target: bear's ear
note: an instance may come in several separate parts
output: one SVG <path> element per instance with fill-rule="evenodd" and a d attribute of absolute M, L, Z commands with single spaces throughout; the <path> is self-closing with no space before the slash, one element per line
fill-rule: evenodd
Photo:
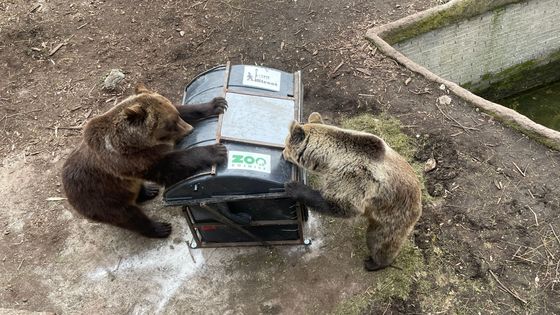
<path fill-rule="evenodd" d="M 147 113 L 142 107 L 140 104 L 135 104 L 130 106 L 129 106 L 124 109 L 124 112 L 127 118 L 127 120 L 134 122 L 140 121 L 144 120 L 147 114 Z"/>
<path fill-rule="evenodd" d="M 290 138 L 289 142 L 293 144 L 296 144 L 302 142 L 305 138 L 305 133 L 302 126 L 297 121 L 293 121 L 290 127 Z"/>
<path fill-rule="evenodd" d="M 150 93 L 152 93 L 152 91 L 147 88 L 146 87 L 143 83 L 138 83 L 135 87 L 135 94 Z"/>
<path fill-rule="evenodd" d="M 311 123 L 324 124 L 324 122 L 321 116 L 318 112 L 312 112 L 308 118 L 308 123 Z"/>

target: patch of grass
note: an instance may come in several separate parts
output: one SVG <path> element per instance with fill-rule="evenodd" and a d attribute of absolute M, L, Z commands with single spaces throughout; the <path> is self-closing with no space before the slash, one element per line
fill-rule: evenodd
<path fill-rule="evenodd" d="M 481 14 L 488 11 L 495 11 L 498 15 L 503 11 L 503 7 L 510 4 L 524 1 L 522 0 L 498 0 L 490 1 L 468 0 L 463 0 L 456 3 L 444 11 L 440 11 L 424 18 L 418 22 L 398 28 L 384 36 L 384 40 L 391 44 L 395 44 L 428 32 Z"/>
<path fill-rule="evenodd" d="M 333 310 L 332 314 L 339 315 L 363 314 L 373 307 L 372 305 L 381 304 L 385 305 L 390 299 L 399 299 L 406 300 L 414 284 L 417 280 L 417 273 L 425 268 L 424 265 L 422 254 L 418 248 L 407 242 L 403 247 L 394 265 L 403 270 L 388 268 L 375 273 L 375 282 L 362 294 L 356 295 L 340 304 Z"/>
<path fill-rule="evenodd" d="M 411 165 L 419 179 L 422 187 L 422 196 L 425 201 L 432 201 L 433 197 L 428 194 L 425 186 L 424 177 L 424 164 L 414 161 L 413 157 L 416 149 L 420 144 L 409 136 L 402 132 L 402 125 L 399 120 L 385 113 L 382 113 L 376 117 L 370 114 L 365 114 L 342 120 L 341 125 L 344 128 L 371 133 L 381 138 L 393 149 L 405 158 Z"/>
<path fill-rule="evenodd" d="M 389 303 L 400 303 L 410 301 L 426 313 L 478 313 L 496 309 L 491 301 L 481 297 L 480 293 L 493 289 L 482 279 L 472 279 L 456 273 L 453 267 L 449 265 L 449 257 L 445 257 L 443 251 L 434 244 L 443 243 L 433 233 L 421 250 L 411 242 L 406 243 L 393 265 L 402 269 L 388 268 L 373 274 L 365 274 L 363 279 L 371 279 L 371 284 L 366 291 L 343 301 L 333 310 L 332 314 L 363 314 L 370 313 L 374 310 L 384 310 Z M 375 116 L 365 114 L 345 119 L 341 122 L 342 127 L 372 133 L 384 139 L 394 150 L 398 152 L 410 162 L 423 184 L 423 164 L 413 161 L 415 150 L 419 143 L 402 132 L 400 121 L 386 114 Z M 368 251 L 365 242 L 365 230 L 368 222 L 363 221 L 354 223 L 347 241 L 351 242 L 355 254 L 359 257 L 367 255 Z M 466 309 L 467 300 L 465 296 L 476 300 L 480 299 L 480 308 L 474 311 L 471 307 Z M 459 245 L 450 240 L 448 244 L 443 244 L 446 248 Z M 423 188 L 425 200 L 430 198 Z"/>
<path fill-rule="evenodd" d="M 365 114 L 345 119 L 341 122 L 341 126 L 344 128 L 367 132 L 375 135 L 381 138 L 392 148 L 408 160 L 410 161 L 415 151 L 415 148 L 413 142 L 410 137 L 409 137 L 401 131 L 401 124 L 399 120 L 384 113 L 382 113 L 376 117 L 370 114 Z"/>

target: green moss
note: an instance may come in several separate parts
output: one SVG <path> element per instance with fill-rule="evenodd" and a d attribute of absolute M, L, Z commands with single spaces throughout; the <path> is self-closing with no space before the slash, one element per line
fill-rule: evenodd
<path fill-rule="evenodd" d="M 525 83 L 526 79 L 530 72 L 536 71 L 536 61 L 531 60 L 511 67 L 497 73 L 487 73 L 481 76 L 481 78 L 479 82 L 471 84 L 469 90 L 476 94 L 489 99 L 496 99 L 500 98 L 504 95 L 510 94 L 514 91 L 519 91 L 520 87 L 518 86 Z M 462 86 L 466 89 L 465 85 Z"/>
<path fill-rule="evenodd" d="M 415 23 L 393 31 L 386 35 L 384 35 L 384 40 L 391 44 L 397 43 L 444 26 L 446 26 L 457 22 L 483 13 L 490 10 L 495 10 L 499 12 L 508 4 L 524 1 L 525 0 L 499 0 L 491 1 L 469 0 L 465 0 L 454 3 L 456 4 L 446 10 L 437 12 Z"/>
<path fill-rule="evenodd" d="M 492 100 L 499 100 L 503 98 L 535 87 L 544 84 L 550 83 L 560 79 L 560 50 L 552 54 L 516 65 L 496 73 L 485 73 L 478 82 L 470 82 L 461 86 L 480 96 Z"/>
<path fill-rule="evenodd" d="M 413 158 L 416 149 L 420 144 L 401 131 L 402 126 L 399 120 L 384 113 L 376 117 L 368 114 L 362 115 L 343 120 L 341 124 L 343 128 L 351 129 L 361 131 L 368 132 L 378 136 L 384 140 L 392 148 L 404 157 L 409 162 L 420 180 L 424 201 L 431 201 L 434 199 L 427 192 L 424 181 L 424 164 L 414 161 Z"/>
<path fill-rule="evenodd" d="M 422 254 L 418 248 L 408 243 L 406 243 L 394 264 L 394 265 L 403 270 L 395 268 L 387 268 L 381 271 L 376 272 L 375 277 L 376 280 L 364 293 L 356 295 L 340 304 L 333 310 L 332 314 L 348 315 L 355 314 L 363 314 L 375 304 L 384 305 L 388 301 L 392 299 L 399 299 L 406 300 L 413 285 L 417 279 L 416 275 L 419 270 L 423 270 L 424 266 Z"/>
<path fill-rule="evenodd" d="M 383 312 L 390 303 L 414 303 L 419 307 L 422 313 L 451 313 L 458 314 L 483 312 L 496 309 L 492 302 L 482 297 L 481 292 L 487 296 L 487 292 L 494 289 L 482 278 L 474 279 L 457 273 L 450 265 L 457 261 L 457 257 L 448 257 L 441 248 L 456 248 L 462 246 L 454 240 L 439 241 L 434 233 L 430 232 L 421 250 L 410 242 L 406 243 L 393 265 L 402 269 L 388 268 L 373 274 L 368 274 L 363 279 L 372 279 L 367 290 L 343 301 L 335 307 L 332 314 L 374 314 Z M 342 120 L 342 127 L 373 133 L 383 138 L 387 143 L 404 156 L 412 160 L 415 148 L 419 143 L 402 132 L 400 121 L 386 114 L 375 116 L 366 114 Z M 364 238 L 367 222 L 363 221 L 352 223 L 353 228 L 349 235 L 336 237 L 339 242 L 350 242 L 357 257 L 368 254 Z M 412 162 L 413 167 L 421 179 L 423 174 L 423 164 Z M 479 305 L 478 309 L 473 309 L 472 305 Z M 473 299 L 480 302 L 472 304 Z"/>
<path fill-rule="evenodd" d="M 362 115 L 343 120 L 341 124 L 343 128 L 344 128 L 367 132 L 374 134 L 385 140 L 389 146 L 410 161 L 415 151 L 413 143 L 409 137 L 401 131 L 401 124 L 399 120 L 384 113 L 383 113 L 377 117 L 367 114 Z"/>

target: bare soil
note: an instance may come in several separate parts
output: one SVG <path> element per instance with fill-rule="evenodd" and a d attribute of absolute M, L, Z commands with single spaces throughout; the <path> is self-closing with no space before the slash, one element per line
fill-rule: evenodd
<path fill-rule="evenodd" d="M 108 1 L 30 1 L 8 0 L 0 2 L 0 191 L 0 313 L 16 310 L 95 314 L 202 313 L 206 314 L 385 313 L 509 313 L 560 314 L 560 154 L 503 125 L 450 94 L 453 103 L 436 107 L 436 98 L 448 93 L 382 55 L 364 39 L 366 29 L 436 5 L 430 0 L 375 1 L 297 0 Z M 105 111 L 131 92 L 131 85 L 140 81 L 178 103 L 188 81 L 201 71 L 228 61 L 234 64 L 259 64 L 288 71 L 304 70 L 305 112 L 320 111 L 332 124 L 355 114 L 387 112 L 401 121 L 404 132 L 414 140 L 416 162 L 423 163 L 433 156 L 437 162 L 436 169 L 426 174 L 427 197 L 424 203 L 424 212 L 406 252 L 418 253 L 422 260 L 407 267 L 368 274 L 361 267 L 363 237 L 358 223 L 312 216 L 307 233 L 314 239 L 311 247 L 247 248 L 188 250 L 186 228 L 179 211 L 152 204 L 149 214 L 173 222 L 175 231 L 167 241 L 148 240 L 114 228 L 88 222 L 74 215 L 63 197 L 59 173 L 63 161 L 80 140 L 80 128 L 87 119 Z M 121 69 L 127 76 L 114 93 L 101 90 L 102 79 L 114 68 Z M 400 282 L 408 282 L 404 295 L 396 294 Z M 441 110 L 461 123 L 464 129 L 442 114 Z M 404 266 L 408 257 L 405 253 L 396 264 Z"/>

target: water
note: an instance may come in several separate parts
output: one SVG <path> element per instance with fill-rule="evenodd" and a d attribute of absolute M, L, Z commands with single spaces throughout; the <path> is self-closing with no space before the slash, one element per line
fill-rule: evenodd
<path fill-rule="evenodd" d="M 556 130 L 560 131 L 560 81 L 549 85 L 529 90 L 513 96 L 497 101 L 497 102 L 514 110 L 526 116 L 532 120 L 540 124 Z"/>

